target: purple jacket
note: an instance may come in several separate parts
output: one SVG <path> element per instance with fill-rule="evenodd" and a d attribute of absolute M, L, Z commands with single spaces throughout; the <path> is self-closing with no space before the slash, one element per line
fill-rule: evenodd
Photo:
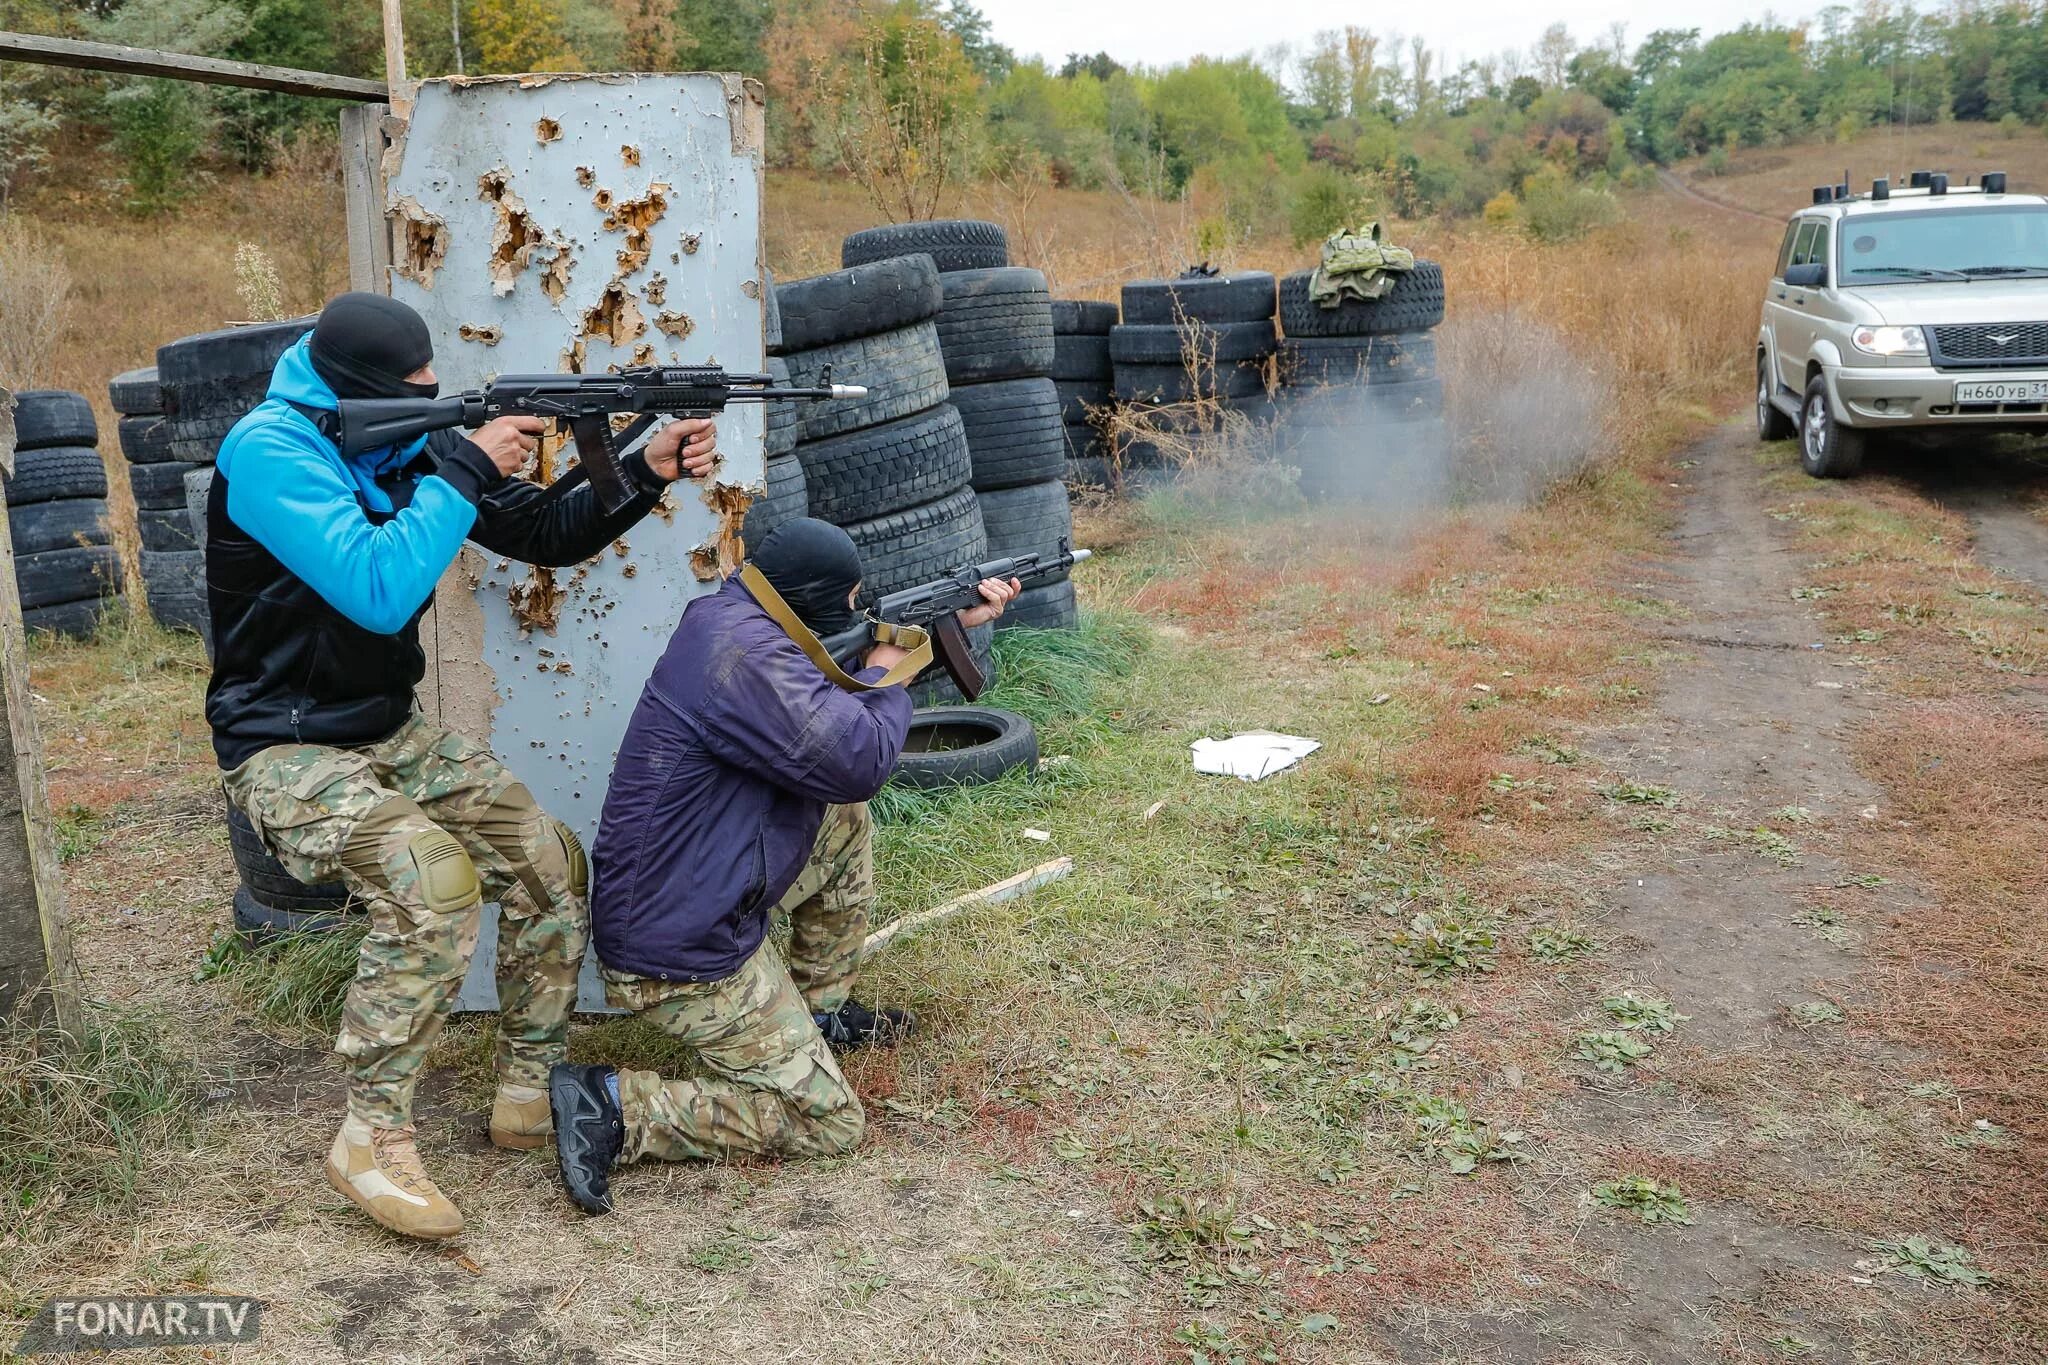
<path fill-rule="evenodd" d="M 827 805 L 866 801 L 885 784 L 906 738 L 913 703 L 902 686 L 852 694 L 833 685 L 759 606 L 735 576 L 688 606 L 633 713 L 611 778 L 592 855 L 591 915 L 598 956 L 610 968 L 665 980 L 719 980 L 734 974 L 763 942 L 772 909 L 798 877 L 813 847 Z M 856 676 L 875 682 L 882 670 L 869 669 Z"/>

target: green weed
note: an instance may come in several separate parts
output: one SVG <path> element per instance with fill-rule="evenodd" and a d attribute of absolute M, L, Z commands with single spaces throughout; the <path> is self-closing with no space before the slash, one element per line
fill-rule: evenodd
<path fill-rule="evenodd" d="M 1595 950 L 1596 945 L 1591 937 L 1579 931 L 1556 927 L 1544 927 L 1533 930 L 1529 936 L 1528 945 L 1531 955 L 1546 963 L 1564 963 L 1578 960 Z"/>
<path fill-rule="evenodd" d="M 367 925 L 345 921 L 333 930 L 312 930 L 281 935 L 269 942 L 260 943 L 228 930 L 217 935 L 197 973 L 200 980 L 218 983 L 245 1007 L 272 1025 L 311 1032 L 329 1032 L 339 1019 L 344 998 L 357 970 L 360 944 Z"/>
<path fill-rule="evenodd" d="M 1623 1031 L 1585 1031 L 1577 1036 L 1572 1056 L 1591 1062 L 1597 1070 L 1619 1073 L 1652 1053 L 1652 1045 Z"/>
<path fill-rule="evenodd" d="M 1842 1023 L 1846 1016 L 1838 1007 L 1828 1001 L 1809 1001 L 1791 1004 L 1787 1010 L 1796 1024 L 1806 1028 L 1827 1024 Z"/>
<path fill-rule="evenodd" d="M 1992 1276 L 1974 1266 L 1970 1253 L 1965 1248 L 1920 1236 L 1911 1236 L 1898 1241 L 1873 1241 L 1867 1245 L 1876 1255 L 1872 1262 L 1860 1262 L 1876 1273 L 1898 1273 L 1916 1279 L 1967 1287 L 1978 1287 L 1990 1283 Z"/>
<path fill-rule="evenodd" d="M 1653 1178 L 1644 1176 L 1626 1176 L 1594 1186 L 1593 1197 L 1604 1206 L 1634 1212 L 1643 1223 L 1690 1225 L 1694 1221 L 1678 1186 L 1661 1184 Z"/>
<path fill-rule="evenodd" d="M 1622 1029 L 1668 1034 L 1689 1017 L 1677 1013 L 1669 1002 L 1659 998 L 1639 995 L 1632 991 L 1625 991 L 1601 1000 L 1601 1007 L 1617 1021 Z"/>
<path fill-rule="evenodd" d="M 1450 915 L 1437 916 L 1417 914 L 1406 929 L 1392 934 L 1391 939 L 1400 963 L 1426 979 L 1455 972 L 1492 972 L 1495 967 L 1496 940 L 1493 931 Z"/>
<path fill-rule="evenodd" d="M 1680 803 L 1679 795 L 1671 789 L 1661 786 L 1641 784 L 1631 781 L 1621 781 L 1603 788 L 1601 794 L 1616 802 L 1653 805 L 1669 809 L 1676 809 Z"/>

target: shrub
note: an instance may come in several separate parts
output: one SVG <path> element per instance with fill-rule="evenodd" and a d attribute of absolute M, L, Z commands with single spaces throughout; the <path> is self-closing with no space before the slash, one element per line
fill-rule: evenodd
<path fill-rule="evenodd" d="M 1501 227 L 1511 226 L 1519 220 L 1521 204 L 1512 190 L 1503 190 L 1486 201 L 1483 210 L 1484 221 L 1490 226 Z"/>
<path fill-rule="evenodd" d="M 1612 224 L 1619 217 L 1619 207 L 1611 193 L 1572 181 L 1554 168 L 1547 167 L 1528 178 L 1523 185 L 1522 218 L 1532 235 L 1543 241 L 1554 242 L 1573 240 L 1596 228 Z"/>
<path fill-rule="evenodd" d="M 1290 212 L 1291 237 L 1296 248 L 1319 242 L 1347 225 L 1359 198 L 1358 186 L 1346 176 L 1326 166 L 1317 165 L 1308 169 L 1299 180 Z"/>

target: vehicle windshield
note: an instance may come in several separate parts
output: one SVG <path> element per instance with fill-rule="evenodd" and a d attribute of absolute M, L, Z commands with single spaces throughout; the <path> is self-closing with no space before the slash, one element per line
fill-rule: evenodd
<path fill-rule="evenodd" d="M 1847 217 L 1842 222 L 1839 242 L 1840 276 L 1844 283 L 1867 285 L 1909 283 L 1933 280 L 1982 280 L 2048 277 L 2048 205 L 2014 205 L 1995 208 L 1965 208 Z"/>

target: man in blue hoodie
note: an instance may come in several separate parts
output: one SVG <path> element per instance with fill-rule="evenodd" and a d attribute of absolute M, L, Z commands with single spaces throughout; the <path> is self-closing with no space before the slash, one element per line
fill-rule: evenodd
<path fill-rule="evenodd" d="M 561 1058 L 588 931 L 586 859 L 578 842 L 485 747 L 416 713 L 413 694 L 425 671 L 417 620 L 466 539 L 507 558 L 566 567 L 598 553 L 652 510 L 672 479 L 706 475 L 716 462 L 714 426 L 703 420 L 674 421 L 624 463 L 640 494 L 617 514 L 605 515 L 588 486 L 544 488 L 517 478 L 543 429 L 537 418 L 499 418 L 468 436 L 452 431 L 350 458 L 336 444 L 338 398 L 430 397 L 437 391 L 428 328 L 413 309 L 380 295 L 349 293 L 330 302 L 311 332 L 277 362 L 267 397 L 223 441 L 208 505 L 207 574 L 215 652 L 206 705 L 226 794 L 288 870 L 304 882 L 340 881 L 367 907 L 369 923 L 336 1045 L 349 1070 L 347 1116 L 327 1155 L 328 1181 L 388 1230 L 429 1239 L 455 1235 L 463 1218 L 425 1173 L 415 1143 L 411 1104 L 419 1068 L 442 1026 L 477 945 L 483 899 L 501 905 L 497 978 L 501 1007 L 491 1139 L 504 1148 L 537 1148 L 549 1139 L 546 1074 Z"/>

